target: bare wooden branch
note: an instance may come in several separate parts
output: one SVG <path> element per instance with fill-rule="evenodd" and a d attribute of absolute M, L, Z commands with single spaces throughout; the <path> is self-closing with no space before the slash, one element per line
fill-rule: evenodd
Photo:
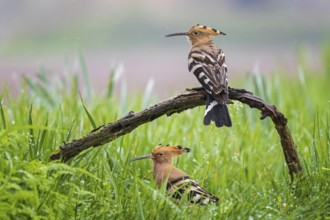
<path fill-rule="evenodd" d="M 130 132 L 142 124 L 152 121 L 163 115 L 171 116 L 174 113 L 178 113 L 201 105 L 205 105 L 206 93 L 204 89 L 200 88 L 195 88 L 193 89 L 188 89 L 180 95 L 164 100 L 146 109 L 139 112 L 131 112 L 124 117 L 118 120 L 102 126 L 92 131 L 87 135 L 83 137 L 64 144 L 50 156 L 51 161 L 62 158 L 65 162 L 77 155 L 84 150 L 93 147 L 98 147 Z M 296 147 L 292 139 L 291 134 L 287 126 L 287 120 L 282 113 L 277 110 L 275 106 L 265 103 L 262 99 L 243 89 L 229 88 L 229 97 L 230 99 L 239 101 L 261 111 L 261 120 L 267 117 L 271 118 L 279 135 L 286 162 L 288 166 L 290 175 L 293 181 L 293 174 L 298 174 L 302 172 L 302 167 L 298 155 Z"/>

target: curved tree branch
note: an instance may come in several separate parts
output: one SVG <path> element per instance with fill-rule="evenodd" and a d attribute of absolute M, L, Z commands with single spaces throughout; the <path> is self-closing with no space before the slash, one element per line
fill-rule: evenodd
<path fill-rule="evenodd" d="M 77 155 L 84 150 L 93 147 L 98 147 L 130 132 L 142 124 L 149 122 L 163 115 L 171 116 L 174 113 L 179 113 L 188 109 L 196 107 L 201 105 L 205 105 L 206 93 L 203 88 L 196 88 L 192 89 L 188 89 L 183 93 L 174 97 L 164 100 L 148 108 L 139 112 L 131 112 L 126 116 L 115 121 L 102 126 L 92 131 L 87 135 L 83 137 L 64 144 L 58 150 L 54 151 L 50 157 L 51 161 L 62 158 L 65 162 Z M 229 98 L 246 104 L 252 108 L 256 108 L 261 111 L 261 120 L 267 117 L 271 118 L 279 135 L 283 151 L 292 181 L 294 174 L 298 174 L 302 172 L 302 167 L 298 155 L 296 147 L 292 139 L 291 134 L 287 126 L 287 120 L 282 113 L 277 110 L 275 106 L 266 103 L 261 99 L 250 92 L 242 89 L 229 88 Z"/>

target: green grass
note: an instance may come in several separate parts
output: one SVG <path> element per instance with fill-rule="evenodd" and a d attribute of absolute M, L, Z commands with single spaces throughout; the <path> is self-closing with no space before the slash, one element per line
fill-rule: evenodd
<path fill-rule="evenodd" d="M 137 111 L 157 101 L 151 94 L 152 81 L 149 85 L 144 94 L 128 94 L 124 87 L 119 95 L 115 95 L 113 87 L 120 85 L 116 70 L 112 71 L 109 77 L 109 85 L 104 94 L 96 94 L 89 83 L 89 77 L 83 57 L 81 56 L 82 73 L 70 73 L 66 79 L 51 78 L 43 68 L 37 78 L 24 78 L 21 92 L 16 98 L 12 98 L 7 90 L 0 91 L 0 219 L 330 219 L 330 94 L 329 90 L 330 70 L 327 63 L 322 73 L 315 73 L 302 65 L 298 68 L 296 77 L 288 77 L 288 73 L 280 72 L 266 78 L 259 75 L 247 75 L 242 86 L 258 95 L 268 102 L 276 105 L 286 116 L 304 168 L 304 179 L 291 185 L 287 168 L 277 134 L 270 119 L 259 121 L 260 112 L 238 103 L 230 106 L 230 110 L 234 124 L 231 129 L 218 129 L 213 126 L 202 126 L 204 107 L 197 108 L 167 117 L 163 117 L 140 127 L 129 134 L 101 147 L 86 150 L 65 164 L 58 162 L 48 162 L 49 155 L 64 142 L 86 134 L 96 126 L 115 120 L 132 110 Z M 128 162 L 132 157 L 149 153 L 158 143 L 169 144 L 179 144 L 191 148 L 192 152 L 174 160 L 177 166 L 188 173 L 205 188 L 220 198 L 220 204 L 200 207 L 185 203 L 177 205 L 164 194 L 164 190 L 158 190 L 151 176 L 152 165 L 150 161 Z M 324 61 L 330 60 L 330 53 L 325 52 Z M 79 79 L 83 82 L 83 89 L 79 91 Z"/>

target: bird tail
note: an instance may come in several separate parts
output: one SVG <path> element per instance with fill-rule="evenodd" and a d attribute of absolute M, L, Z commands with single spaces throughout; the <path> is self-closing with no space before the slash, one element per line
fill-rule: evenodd
<path fill-rule="evenodd" d="M 227 106 L 224 104 L 219 104 L 212 96 L 208 95 L 207 97 L 205 114 L 204 117 L 204 125 L 208 125 L 212 122 L 210 121 L 214 121 L 217 127 L 228 126 L 226 127 L 231 127 L 232 125 L 232 123 Z"/>

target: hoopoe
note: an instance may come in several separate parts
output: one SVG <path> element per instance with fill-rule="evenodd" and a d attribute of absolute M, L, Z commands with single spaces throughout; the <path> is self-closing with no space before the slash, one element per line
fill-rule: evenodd
<path fill-rule="evenodd" d="M 208 192 L 200 186 L 193 180 L 184 172 L 177 168 L 173 166 L 172 162 L 172 158 L 176 156 L 180 155 L 184 153 L 190 152 L 190 148 L 184 148 L 180 146 L 158 145 L 153 150 L 151 154 L 146 155 L 134 158 L 130 161 L 133 161 L 149 158 L 153 160 L 153 177 L 156 181 L 158 187 L 161 188 L 162 184 L 166 182 L 167 193 L 171 195 L 175 199 L 180 200 L 182 196 L 186 196 L 191 203 L 205 205 L 211 203 L 217 203 L 219 199 Z"/>
<path fill-rule="evenodd" d="M 228 100 L 228 87 L 227 68 L 225 62 L 225 53 L 213 43 L 210 36 L 227 35 L 213 28 L 197 24 L 189 29 L 188 32 L 177 33 L 166 35 L 168 37 L 183 35 L 187 36 L 192 45 L 188 58 L 188 68 L 197 78 L 200 83 L 206 91 L 208 93 L 206 103 L 206 108 L 204 118 L 204 124 L 209 125 L 211 121 L 214 121 L 217 127 L 221 127 L 224 125 L 228 127 L 232 127 L 232 124 L 228 110 L 226 105 Z"/>

